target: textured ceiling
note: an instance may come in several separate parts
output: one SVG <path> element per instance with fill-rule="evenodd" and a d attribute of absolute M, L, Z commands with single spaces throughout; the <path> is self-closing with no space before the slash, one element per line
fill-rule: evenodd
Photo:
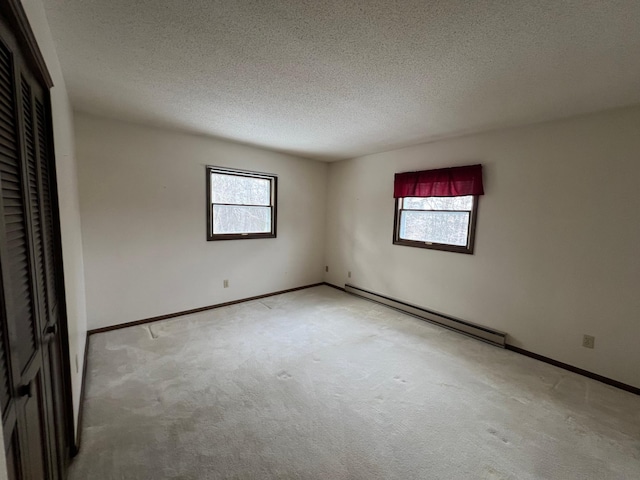
<path fill-rule="evenodd" d="M 502 1 L 416 0 L 43 0 L 74 107 L 79 110 L 122 119 L 204 133 L 313 158 L 332 160 L 391 149 L 447 136 L 530 123 L 614 107 L 640 103 L 640 0 L 506 0 Z"/>

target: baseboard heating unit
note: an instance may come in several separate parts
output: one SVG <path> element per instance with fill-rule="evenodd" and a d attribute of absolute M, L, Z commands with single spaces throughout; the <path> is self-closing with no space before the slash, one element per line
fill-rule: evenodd
<path fill-rule="evenodd" d="M 505 349 L 507 333 L 502 332 L 436 312 L 379 294 L 352 285 L 346 284 L 345 291 L 352 294 L 368 299 L 438 325 L 461 333 Z"/>

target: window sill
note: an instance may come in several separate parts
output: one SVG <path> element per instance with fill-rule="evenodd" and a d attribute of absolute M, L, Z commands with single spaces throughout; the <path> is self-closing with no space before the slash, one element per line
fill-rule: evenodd
<path fill-rule="evenodd" d="M 418 241 L 395 239 L 393 242 L 394 245 L 400 245 L 404 246 L 428 249 L 452 252 L 457 253 L 469 254 L 473 254 L 473 247 L 461 246 L 449 245 L 445 244 L 422 242 Z"/>
<path fill-rule="evenodd" d="M 276 233 L 270 233 L 258 234 L 254 233 L 252 234 L 216 234 L 207 236 L 207 241 L 231 240 L 254 239 L 276 238 Z"/>

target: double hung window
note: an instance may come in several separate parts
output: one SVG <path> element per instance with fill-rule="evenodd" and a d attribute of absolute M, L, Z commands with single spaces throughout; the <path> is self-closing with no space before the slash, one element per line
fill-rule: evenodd
<path fill-rule="evenodd" d="M 261 238 L 271 238 L 276 237 L 276 219 L 277 179 L 276 175 L 254 172 L 215 167 L 207 167 L 207 196 L 208 240 L 223 240 Z"/>
<path fill-rule="evenodd" d="M 467 167 L 460 167 L 396 174 L 394 189 L 394 196 L 396 200 L 396 209 L 394 227 L 394 244 L 464 253 L 473 253 L 477 212 L 478 198 L 483 193 L 481 164 Z"/>

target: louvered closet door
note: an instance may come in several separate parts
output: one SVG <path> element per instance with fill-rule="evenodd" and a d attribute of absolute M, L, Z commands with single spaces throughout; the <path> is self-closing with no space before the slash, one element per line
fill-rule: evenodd
<path fill-rule="evenodd" d="M 44 93 L 36 82 L 24 73 L 21 80 L 22 90 L 22 104 L 30 202 L 32 218 L 32 229 L 36 279 L 37 286 L 42 353 L 43 373 L 48 421 L 47 437 L 50 454 L 50 467 L 52 479 L 62 476 L 62 457 L 65 457 L 64 412 L 63 387 L 59 373 L 62 367 L 59 331 L 59 315 L 54 256 L 53 231 L 53 214 L 51 192 L 51 179 L 48 134 L 46 112 L 44 105 Z"/>
<path fill-rule="evenodd" d="M 66 457 L 64 429 L 64 389 L 62 383 L 62 351 L 58 330 L 58 298 L 54 254 L 53 175 L 51 171 L 50 146 L 45 92 L 30 71 L 15 42 L 0 21 L 0 31 L 9 43 L 0 43 L 0 265 L 2 285 L 0 314 L 3 320 L 0 332 L 0 373 L 4 388 L 0 393 L 2 404 L 6 455 L 12 478 L 40 480 L 63 478 Z"/>
<path fill-rule="evenodd" d="M 2 148 L 0 152 L 0 210 L 1 214 L 0 233 L 2 240 L 0 247 L 5 324 L 10 355 L 4 355 L 11 366 L 9 370 L 12 387 L 7 407 L 15 412 L 15 418 L 3 418 L 5 437 L 9 436 L 8 455 L 13 463 L 15 478 L 40 479 L 50 478 L 46 445 L 46 428 L 44 383 L 37 317 L 32 249 L 29 240 L 31 236 L 26 185 L 26 169 L 19 132 L 21 113 L 16 101 L 19 86 L 18 75 L 13 66 L 12 54 L 6 46 L 2 44 L 1 53 L 0 107 L 3 124 Z"/>
<path fill-rule="evenodd" d="M 10 478 L 14 479 L 23 478 L 21 464 L 19 438 L 19 434 L 17 426 L 16 403 L 14 399 L 15 387 L 13 383 L 13 377 L 17 374 L 11 369 L 10 347 L 9 343 L 8 308 L 5 300 L 7 296 L 4 290 L 5 277 L 4 272 L 9 269 L 0 263 L 2 274 L 2 286 L 0 300 L 0 313 L 2 317 L 0 362 L 1 366 L 2 384 L 0 397 L 7 468 Z M 0 43 L 0 181 L 2 185 L 7 185 L 7 195 L 11 197 L 10 186 L 15 184 L 19 178 L 17 166 L 18 150 L 14 98 L 12 56 L 4 43 Z M 4 202 L 5 192 L 3 187 L 0 199 L 3 220 L 0 224 L 1 245 L 6 244 L 7 232 L 4 219 L 12 208 L 20 214 L 19 201 L 18 208 L 12 207 L 15 202 L 10 198 Z"/>

